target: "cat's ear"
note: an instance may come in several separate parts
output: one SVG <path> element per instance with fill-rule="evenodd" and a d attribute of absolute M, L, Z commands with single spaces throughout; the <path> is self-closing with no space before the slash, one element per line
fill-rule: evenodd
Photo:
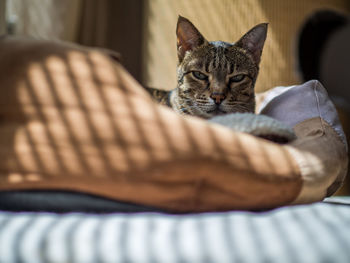
<path fill-rule="evenodd" d="M 263 23 L 259 24 L 254 27 L 243 36 L 235 45 L 236 46 L 240 47 L 248 51 L 252 56 L 256 64 L 259 64 L 264 44 L 267 34 L 268 23 Z"/>
<path fill-rule="evenodd" d="M 185 55 L 186 51 L 190 51 L 199 46 L 200 46 L 206 42 L 205 38 L 204 38 L 195 26 L 187 19 L 179 15 L 178 19 L 176 31 L 177 39 L 177 49 L 178 57 L 180 62 L 182 61 Z"/>

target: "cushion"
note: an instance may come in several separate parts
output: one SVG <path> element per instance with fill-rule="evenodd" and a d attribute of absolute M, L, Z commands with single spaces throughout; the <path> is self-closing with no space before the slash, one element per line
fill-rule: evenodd
<path fill-rule="evenodd" d="M 174 212 L 190 212 L 219 211 L 235 209 L 266 209 L 294 203 L 312 202 L 321 200 L 339 186 L 346 171 L 347 163 L 346 147 L 332 120 L 321 114 L 322 110 L 316 111 L 317 115 L 292 123 L 297 139 L 288 144 L 282 145 L 248 134 L 231 130 L 218 124 L 213 124 L 195 117 L 182 117 L 166 107 L 155 104 L 145 91 L 126 71 L 119 63 L 101 51 L 68 44 L 8 37 L 0 40 L 0 84 L 2 95 L 0 99 L 0 150 L 0 191 L 25 190 L 63 190 L 81 192 L 120 201 L 139 204 Z M 323 102 L 335 112 L 327 97 L 319 98 L 319 94 L 314 92 L 309 99 L 318 100 L 315 106 L 323 108 Z M 264 113 L 280 101 L 276 97 L 266 104 Z M 314 82 L 310 89 L 318 91 L 323 90 L 319 82 Z"/>
<path fill-rule="evenodd" d="M 347 158 L 343 158 L 344 152 L 337 156 L 343 160 L 339 162 L 334 159 L 337 155 L 330 145 L 333 144 L 333 140 L 341 141 L 343 145 L 342 148 L 348 151 L 348 146 L 335 106 L 329 98 L 327 92 L 319 81 L 315 80 L 311 80 L 301 85 L 288 87 L 276 87 L 265 94 L 266 98 L 261 103 L 258 113 L 267 115 L 275 119 L 284 123 L 290 127 L 292 126 L 300 139 L 290 144 L 304 151 L 315 153 L 321 161 L 321 165 L 314 163 L 313 165 L 305 164 L 303 157 L 297 159 L 304 175 L 304 184 L 303 193 L 313 196 L 315 191 L 325 191 L 320 189 L 328 184 L 327 180 L 334 180 L 329 177 L 332 169 L 338 169 L 337 176 L 327 190 L 327 196 L 331 195 L 340 187 L 343 182 L 347 172 Z M 336 133 L 329 137 L 327 129 L 331 130 Z M 315 169 L 314 176 L 310 175 L 311 169 Z M 319 142 L 325 139 L 325 145 Z M 317 171 L 317 169 L 323 169 L 323 171 Z M 302 137 L 309 137 L 308 139 Z M 320 138 L 317 140 L 313 139 Z"/>

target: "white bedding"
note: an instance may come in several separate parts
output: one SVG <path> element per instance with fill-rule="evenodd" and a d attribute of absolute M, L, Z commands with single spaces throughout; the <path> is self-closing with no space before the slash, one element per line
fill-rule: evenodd
<path fill-rule="evenodd" d="M 18 213 L 0 212 L 0 262 L 80 262 L 84 263 L 93 262 L 274 262 L 282 263 L 295 262 L 350 262 L 350 197 L 338 199 L 330 198 L 331 203 L 318 203 L 307 205 L 286 207 L 266 212 L 234 212 L 188 215 L 172 215 L 156 213 L 126 214 L 107 214 L 103 215 L 75 213 L 67 214 L 33 213 Z M 347 204 L 338 204 L 338 200 L 342 202 Z"/>

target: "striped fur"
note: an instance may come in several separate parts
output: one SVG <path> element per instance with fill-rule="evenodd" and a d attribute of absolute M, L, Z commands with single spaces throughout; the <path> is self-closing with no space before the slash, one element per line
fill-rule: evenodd
<path fill-rule="evenodd" d="M 177 28 L 178 46 L 178 53 L 179 61 L 177 69 L 177 75 L 178 79 L 177 88 L 170 92 L 158 91 L 150 89 L 149 90 L 153 97 L 159 102 L 170 106 L 177 112 L 181 114 L 187 114 L 205 118 L 209 118 L 218 115 L 235 112 L 255 112 L 255 101 L 254 86 L 258 74 L 260 58 L 267 31 L 267 24 L 259 24 L 246 34 L 235 44 L 219 41 L 209 42 L 204 38 L 190 21 L 180 16 L 178 22 Z M 204 79 L 198 79 L 198 72 Z"/>
<path fill-rule="evenodd" d="M 154 88 L 149 87 L 145 87 L 146 90 L 156 102 L 162 105 L 171 106 L 170 104 L 170 100 L 169 98 L 171 91 L 161 90 Z"/>

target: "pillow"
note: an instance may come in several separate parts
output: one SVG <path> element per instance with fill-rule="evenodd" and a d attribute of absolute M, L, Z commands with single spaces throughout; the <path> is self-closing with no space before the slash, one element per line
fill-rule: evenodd
<path fill-rule="evenodd" d="M 310 152 L 316 156 L 321 164 L 316 163 L 310 166 L 310 163 L 305 164 L 305 157 L 298 158 L 302 174 L 304 174 L 304 184 L 303 193 L 314 196 L 316 191 L 321 191 L 317 195 L 321 195 L 329 181 L 335 180 L 327 189 L 327 196 L 332 195 L 342 184 L 345 178 L 347 170 L 347 159 L 344 155 L 348 149 L 347 141 L 340 122 L 338 116 L 335 106 L 329 98 L 327 92 L 319 81 L 315 80 L 311 80 L 301 85 L 286 87 L 277 87 L 273 89 L 265 94 L 265 99 L 258 110 L 259 114 L 264 114 L 284 123 L 290 127 L 293 127 L 300 139 L 290 144 L 304 151 Z M 336 147 L 332 147 L 333 141 L 342 142 L 342 146 Z M 317 169 L 313 172 L 311 166 Z M 333 178 L 334 170 L 337 176 Z M 336 161 L 337 156 L 341 159 Z M 341 153 L 337 151 L 341 149 Z M 329 132 L 332 132 L 331 137 Z"/>
<path fill-rule="evenodd" d="M 322 199 L 336 188 L 346 172 L 347 157 L 345 144 L 329 120 L 320 115 L 295 123 L 293 128 L 297 139 L 286 145 L 281 145 L 193 117 L 182 117 L 166 107 L 155 104 L 145 91 L 125 70 L 117 61 L 108 57 L 105 52 L 67 44 L 7 37 L 0 40 L 0 85 L 2 92 L 0 99 L 0 113 L 1 119 L 0 134 L 1 158 L 0 191 L 16 190 L 75 191 L 129 203 L 139 204 L 173 212 L 189 212 L 220 211 L 236 209 L 266 209 L 294 203 L 312 202 Z M 276 103 L 280 100 L 275 98 L 265 105 L 265 112 Z"/>

